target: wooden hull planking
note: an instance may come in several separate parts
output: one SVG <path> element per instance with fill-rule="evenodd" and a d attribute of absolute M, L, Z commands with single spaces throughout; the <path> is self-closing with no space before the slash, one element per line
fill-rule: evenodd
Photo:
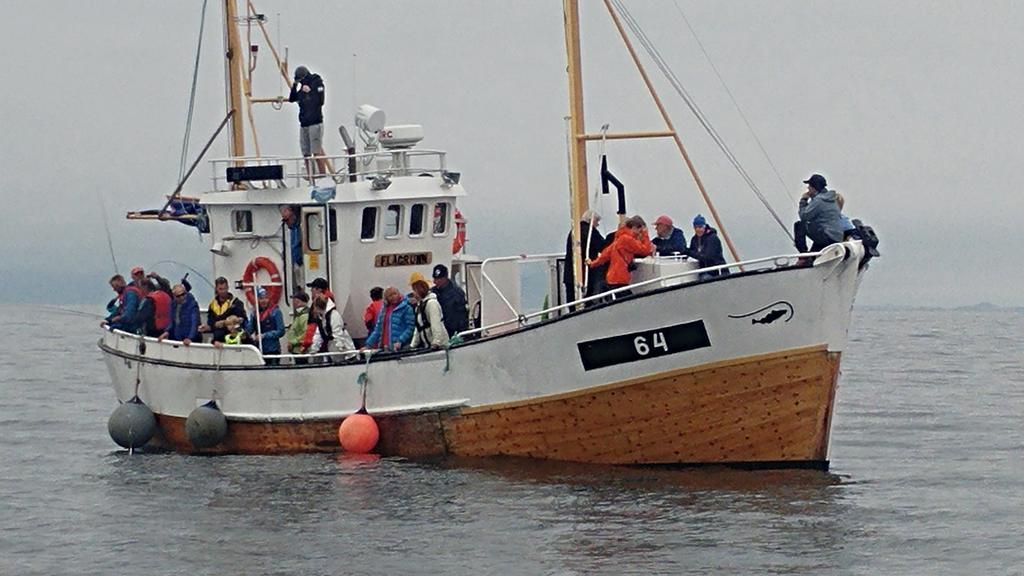
<path fill-rule="evenodd" d="M 451 455 L 472 457 L 513 456 L 602 464 L 688 464 L 825 463 L 841 354 L 819 346 L 712 363 L 573 392 L 496 405 L 411 414 L 375 415 L 382 435 L 376 451 L 383 455 L 422 457 Z M 187 440 L 184 418 L 157 415 L 161 431 L 152 444 L 184 452 L 261 454 L 340 451 L 337 432 L 341 419 L 278 422 L 230 421 L 227 438 L 214 449 L 194 450 Z"/>

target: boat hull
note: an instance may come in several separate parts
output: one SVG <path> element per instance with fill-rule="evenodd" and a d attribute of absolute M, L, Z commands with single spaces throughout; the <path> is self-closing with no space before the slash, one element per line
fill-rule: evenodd
<path fill-rule="evenodd" d="M 378 453 L 414 457 L 459 456 L 476 457 L 511 456 L 606 464 L 766 464 L 801 463 L 826 467 L 829 435 L 841 355 L 816 347 L 709 364 L 555 396 L 491 406 L 378 416 L 381 437 Z M 158 415 L 160 433 L 153 444 L 183 452 L 268 454 L 341 451 L 337 433 L 342 418 L 270 422 L 230 421 L 227 438 L 215 448 L 195 450 L 187 439 L 184 418 Z"/>

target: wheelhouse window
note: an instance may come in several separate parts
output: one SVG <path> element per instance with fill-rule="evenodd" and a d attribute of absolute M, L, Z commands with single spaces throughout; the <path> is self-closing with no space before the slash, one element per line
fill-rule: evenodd
<path fill-rule="evenodd" d="M 310 212 L 305 214 L 305 218 L 304 229 L 306 237 L 306 244 L 310 252 L 320 252 L 322 249 L 323 229 L 321 213 L 317 212 Z"/>
<path fill-rule="evenodd" d="M 449 204 L 444 202 L 438 202 L 434 208 L 433 233 L 436 236 L 445 236 L 448 230 L 449 210 Z"/>
<path fill-rule="evenodd" d="M 329 208 L 329 242 L 334 243 L 338 240 L 337 220 L 337 216 L 335 208 Z"/>
<path fill-rule="evenodd" d="M 402 205 L 398 204 L 387 205 L 384 217 L 384 236 L 387 238 L 393 238 L 399 236 L 401 229 L 401 225 Z"/>
<path fill-rule="evenodd" d="M 424 221 L 427 205 L 423 204 L 415 204 L 411 207 L 410 212 L 409 235 L 413 237 L 423 236 L 424 228 Z"/>
<path fill-rule="evenodd" d="M 233 213 L 233 231 L 236 233 L 251 233 L 253 229 L 252 214 L 251 210 L 235 210 Z"/>
<path fill-rule="evenodd" d="M 362 240 L 371 240 L 376 238 L 377 217 L 378 207 L 367 207 L 363 209 L 361 227 L 361 234 L 360 236 Z"/>

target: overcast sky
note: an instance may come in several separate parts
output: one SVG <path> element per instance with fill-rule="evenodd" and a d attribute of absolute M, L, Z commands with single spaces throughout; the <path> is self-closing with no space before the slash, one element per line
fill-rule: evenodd
<path fill-rule="evenodd" d="M 695 2 L 688 0 L 627 0 L 632 12 L 784 219 L 795 219 L 795 199 L 809 173 L 820 172 L 847 198 L 846 212 L 875 226 L 884 257 L 873 264 L 858 299 L 864 304 L 961 305 L 983 301 L 1024 306 L 1021 289 L 1024 202 L 1015 177 L 1023 163 L 1024 103 L 1020 56 L 1024 51 L 1024 2 Z M 112 265 L 101 216 L 105 206 L 121 271 L 173 259 L 208 271 L 211 257 L 193 230 L 178 224 L 124 221 L 126 210 L 158 207 L 176 183 L 202 1 L 1 2 L 0 39 L 5 71 L 0 89 L 0 182 L 5 208 L 0 234 L 0 301 L 105 301 Z M 352 123 L 353 103 L 371 103 L 387 111 L 389 123 L 422 123 L 427 134 L 423 146 L 446 149 L 471 196 L 463 202 L 472 251 L 481 255 L 551 251 L 563 248 L 568 214 L 564 120 L 567 109 L 561 1 L 336 1 L 256 2 L 289 50 L 292 65 L 304 64 L 324 77 L 327 88 L 325 144 L 331 154 L 341 151 L 336 125 Z M 591 131 L 608 122 L 614 130 L 660 130 L 659 118 L 598 0 L 582 1 L 585 116 Z M 745 258 L 787 252 L 789 242 L 650 62 L 645 60 L 731 235 Z M 630 209 L 652 219 L 663 212 L 684 223 L 706 209 L 670 140 L 610 144 L 611 167 L 628 186 Z M 210 1 L 191 151 L 197 152 L 224 114 L 220 2 Z M 292 155 L 298 151 L 296 109 L 287 106 L 281 111 L 257 109 L 263 153 Z M 782 187 L 687 28 L 677 4 L 693 26 L 785 180 Z M 265 97 L 279 94 L 268 50 L 262 46 L 256 91 Z M 204 164 L 185 192 L 202 192 L 211 172 Z M 162 263 L 160 270 L 178 277 L 185 269 Z M 598 148 L 591 147 L 592 184 Z M 227 155 L 223 138 L 212 155 Z"/>

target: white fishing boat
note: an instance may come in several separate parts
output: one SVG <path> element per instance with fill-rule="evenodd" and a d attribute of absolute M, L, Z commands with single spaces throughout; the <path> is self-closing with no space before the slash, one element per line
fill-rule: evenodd
<path fill-rule="evenodd" d="M 224 1 L 230 109 L 222 126 L 230 126 L 232 156 L 213 162 L 213 188 L 198 197 L 215 275 L 231 279 L 239 291 L 268 287 L 287 318 L 294 275 L 326 278 L 353 338 L 366 337 L 362 316 L 370 285 L 405 287 L 413 271 L 429 278 L 434 265 L 443 264 L 466 293 L 473 322 L 448 348 L 368 355 L 357 351 L 303 357 L 263 354 L 258 347 L 164 341 L 107 329 L 99 341 L 119 402 L 141 402 L 155 415 L 156 429 L 146 444 L 191 453 L 278 453 L 341 450 L 337 429 L 344 420 L 364 407 L 380 427 L 377 453 L 408 456 L 514 456 L 609 464 L 725 464 L 826 467 L 836 388 L 854 300 L 874 251 L 858 239 L 837 243 L 815 253 L 770 255 L 703 269 L 685 257 L 649 258 L 637 261 L 632 286 L 582 299 L 583 271 L 577 259 L 575 294 L 561 287 L 565 253 L 479 259 L 453 252 L 458 202 L 467 194 L 442 151 L 418 148 L 424 129 L 415 125 L 388 126 L 380 110 L 361 106 L 354 123 L 365 147 L 359 151 L 349 138 L 344 153 L 329 156 L 331 174 L 310 184 L 304 159 L 246 155 L 243 112 L 268 99 L 254 98 L 243 72 L 245 64 L 237 26 L 262 26 L 262 21 L 236 14 L 233 0 Z M 659 103 L 667 128 L 659 132 L 588 134 L 584 127 L 576 0 L 565 0 L 570 102 L 571 222 L 578 222 L 588 208 L 586 142 L 616 138 L 669 138 L 686 151 Z M 547 270 L 547 308 L 530 311 L 520 302 L 521 266 L 531 263 Z M 300 205 L 303 261 L 293 263 L 278 210 L 281 205 Z M 186 424 L 196 410 L 216 411 L 227 425 L 199 440 Z M 640 64 L 621 25 L 617 26 L 636 63 Z M 149 217 L 174 220 L 191 216 L 161 214 Z M 619 25 L 614 5 L 605 6 Z M 287 81 L 287 63 L 277 62 Z"/>

